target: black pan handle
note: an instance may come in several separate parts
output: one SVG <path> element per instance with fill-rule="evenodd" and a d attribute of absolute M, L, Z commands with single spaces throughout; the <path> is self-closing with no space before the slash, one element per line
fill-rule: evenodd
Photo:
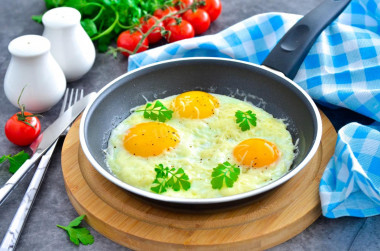
<path fill-rule="evenodd" d="M 263 65 L 281 72 L 290 79 L 294 78 L 299 68 L 313 44 L 322 31 L 344 10 L 351 0 L 326 0 L 308 13 L 293 26 L 282 38 L 262 63 Z"/>

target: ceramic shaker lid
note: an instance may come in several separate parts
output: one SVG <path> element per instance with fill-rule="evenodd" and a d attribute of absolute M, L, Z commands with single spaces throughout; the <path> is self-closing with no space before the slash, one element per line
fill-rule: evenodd
<path fill-rule="evenodd" d="M 59 29 L 60 28 L 69 27 L 75 25 L 80 22 L 81 16 L 80 12 L 77 10 L 73 8 L 69 7 L 58 7 L 60 8 L 55 8 L 48 11 L 43 15 L 42 20 L 44 26 L 48 26 L 50 28 L 55 28 Z"/>
<path fill-rule="evenodd" d="M 16 38 L 9 43 L 8 48 L 9 51 L 12 55 L 20 57 L 31 57 L 40 55 L 49 51 L 50 51 L 51 46 L 49 40 L 42 36 L 36 35 L 25 35 Z"/>

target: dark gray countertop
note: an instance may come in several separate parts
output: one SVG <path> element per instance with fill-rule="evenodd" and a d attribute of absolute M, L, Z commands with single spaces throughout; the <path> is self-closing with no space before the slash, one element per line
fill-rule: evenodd
<path fill-rule="evenodd" d="M 71 243 L 63 230 L 57 228 L 56 224 L 66 225 L 78 215 L 72 206 L 65 191 L 61 167 L 61 157 L 62 139 L 58 145 L 52 158 L 50 166 L 21 236 L 16 250 L 70 250 L 74 249 L 87 250 L 123 250 L 124 248 L 99 234 L 94 230 L 90 228 L 95 240 L 94 245 L 77 247 Z M 272 249 L 274 250 L 380 250 L 380 216 L 366 218 L 355 218 L 345 217 L 337 219 L 329 219 L 321 217 L 302 233 L 290 240 Z M 0 113 L 1 117 L 0 128 L 4 128 L 6 120 L 18 110 L 12 106 L 5 96 L 3 86 L 4 76 L 9 63 L 10 57 L 7 47 L 10 41 L 19 36 L 29 34 L 42 34 L 43 27 L 30 19 L 30 15 L 41 14 L 45 9 L 44 0 L 2 0 L 0 10 L 0 77 L 1 81 L 0 102 Z M 305 14 L 323 0 L 295 0 L 291 1 L 277 0 L 222 0 L 223 6 L 223 12 L 217 21 L 212 24 L 207 34 L 213 34 L 253 15 L 268 12 L 283 12 L 299 14 Z M 126 71 L 127 67 L 127 59 L 121 56 L 117 59 L 105 54 L 97 54 L 95 64 L 89 73 L 83 78 L 75 82 L 69 83 L 67 87 L 82 88 L 87 92 L 96 91 L 112 80 Z M 31 179 L 33 170 L 21 183 L 0 208 L 0 242 L 7 229 Z M 322 108 L 337 130 L 350 121 L 357 121 L 363 124 L 369 124 L 371 120 L 349 111 L 343 109 L 333 110 Z M 14 154 L 23 149 L 29 151 L 28 149 L 15 146 L 6 139 L 3 129 L 0 129 L 0 155 Z M 58 103 L 53 109 L 43 114 L 42 123 L 42 129 L 46 128 L 57 117 L 61 103 Z M 0 184 L 4 183 L 10 176 L 7 169 L 0 168 Z"/>

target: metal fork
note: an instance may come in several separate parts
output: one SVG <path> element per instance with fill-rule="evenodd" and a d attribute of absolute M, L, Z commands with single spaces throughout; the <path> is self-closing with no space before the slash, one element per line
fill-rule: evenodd
<path fill-rule="evenodd" d="M 15 249 L 18 240 L 21 232 L 32 206 L 38 192 L 40 186 L 42 182 L 56 145 L 59 139 L 56 140 L 56 141 L 50 148 L 42 157 L 33 177 L 22 200 L 18 209 L 6 233 L 0 246 L 0 250 L 11 250 Z M 75 89 L 67 89 L 65 94 L 60 112 L 60 116 L 71 106 L 76 102 L 83 98 L 83 90 Z M 70 126 L 61 134 L 61 137 L 65 136 L 69 130 Z M 69 101 L 67 102 L 68 97 Z"/>

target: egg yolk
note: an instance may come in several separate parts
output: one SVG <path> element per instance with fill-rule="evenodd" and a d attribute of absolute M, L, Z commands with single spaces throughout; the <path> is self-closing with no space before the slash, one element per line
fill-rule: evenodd
<path fill-rule="evenodd" d="M 251 167 L 256 168 L 263 167 L 271 164 L 277 160 L 279 156 L 279 151 L 275 144 L 266 140 L 258 138 L 252 138 L 243 141 L 236 146 L 233 151 L 233 155 L 240 164 Z"/>
<path fill-rule="evenodd" d="M 123 142 L 124 148 L 129 152 L 134 155 L 145 157 L 157 156 L 161 154 L 165 151 L 168 151 L 175 147 L 179 142 L 180 140 L 179 136 L 176 130 L 172 127 L 166 124 L 157 122 L 148 122 L 146 123 L 141 123 L 129 129 L 126 133 Z"/>
<path fill-rule="evenodd" d="M 219 107 L 219 103 L 218 99 L 211 95 L 205 92 L 199 91 L 189 91 L 179 95 L 173 100 L 172 104 L 172 108 L 180 117 L 184 118 L 197 119 L 201 119 L 209 117 L 214 114 L 215 108 Z"/>

